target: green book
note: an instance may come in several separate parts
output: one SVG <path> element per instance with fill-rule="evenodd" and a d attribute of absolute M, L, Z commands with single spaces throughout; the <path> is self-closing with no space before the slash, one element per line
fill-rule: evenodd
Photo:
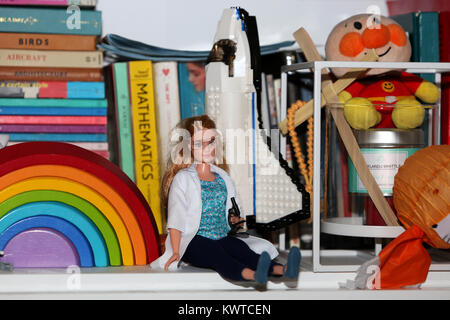
<path fill-rule="evenodd" d="M 412 48 L 412 54 L 411 61 L 416 62 L 440 62 L 439 47 L 439 13 L 434 11 L 430 12 L 415 12 L 391 17 L 402 26 L 406 32 L 408 32 Z M 420 74 L 421 77 L 429 81 L 434 82 L 434 74 L 427 73 L 429 74 Z"/>
<path fill-rule="evenodd" d="M 0 32 L 33 33 L 73 34 L 78 35 L 101 35 L 101 28 L 102 24 L 101 15 L 101 11 L 93 10 L 73 10 L 54 8 L 46 8 L 10 7 L 2 6 L 0 12 Z"/>
<path fill-rule="evenodd" d="M 128 71 L 127 63 L 114 63 L 113 68 L 114 90 L 115 94 L 116 116 L 116 121 L 119 143 L 119 163 L 121 168 L 128 176 L 133 181 L 135 181 L 134 158 L 134 154 L 131 117 L 130 111 L 131 109 L 130 105 Z"/>
<path fill-rule="evenodd" d="M 434 11 L 426 12 L 419 12 L 421 11 L 391 17 L 402 26 L 406 32 L 408 32 L 412 48 L 412 54 L 411 61 L 416 62 L 440 62 L 439 31 L 439 13 Z M 430 116 L 430 112 L 426 112 L 425 119 L 421 127 L 420 128 L 424 130 L 424 139 L 425 145 L 430 145 L 432 142 L 433 133 L 431 131 L 433 127 L 431 122 L 432 122 L 433 117 Z M 431 73 L 420 73 L 419 76 L 426 80 L 435 83 L 435 74 Z"/>

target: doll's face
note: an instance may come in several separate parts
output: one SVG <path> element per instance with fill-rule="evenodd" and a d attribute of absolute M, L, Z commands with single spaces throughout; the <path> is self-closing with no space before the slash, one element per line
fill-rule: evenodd
<path fill-rule="evenodd" d="M 196 91 L 200 92 L 205 90 L 205 84 L 206 74 L 205 67 L 196 63 L 188 62 L 186 64 L 189 74 L 189 80 L 193 85 Z"/>
<path fill-rule="evenodd" d="M 210 163 L 214 162 L 216 149 L 216 134 L 214 129 L 206 129 L 200 128 L 202 129 L 195 130 L 192 138 L 191 147 L 193 157 L 195 161 L 202 163 Z"/>
<path fill-rule="evenodd" d="M 393 20 L 387 17 L 367 14 L 359 14 L 351 17 L 341 22 L 334 27 L 327 40 L 325 47 L 326 59 L 332 61 L 360 61 L 369 50 L 374 49 L 379 57 L 378 61 L 385 62 L 405 62 L 409 61 L 411 54 L 411 45 L 407 36 L 402 27 Z M 331 71 L 339 78 L 349 70 L 343 68 L 335 68 Z M 385 69 L 371 69 L 366 75 L 371 75 L 383 73 L 389 71 Z"/>

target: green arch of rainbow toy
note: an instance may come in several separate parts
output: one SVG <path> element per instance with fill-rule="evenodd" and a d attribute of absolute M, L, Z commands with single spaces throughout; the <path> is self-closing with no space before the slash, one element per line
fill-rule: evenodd
<path fill-rule="evenodd" d="M 29 207 L 35 204 L 37 209 L 45 202 L 52 211 L 65 206 L 72 208 L 66 212 L 77 212 L 77 220 L 57 212 L 49 212 L 49 214 L 62 218 L 79 227 L 80 219 L 85 219 L 95 227 L 104 242 L 108 265 L 145 265 L 156 259 L 160 254 L 160 247 L 158 231 L 150 208 L 145 199 L 136 186 L 119 168 L 104 158 L 92 152 L 70 144 L 55 142 L 31 142 L 14 145 L 0 150 L 0 237 L 9 221 L 17 221 L 13 217 L 23 205 Z M 60 204 L 53 207 L 52 202 Z"/>

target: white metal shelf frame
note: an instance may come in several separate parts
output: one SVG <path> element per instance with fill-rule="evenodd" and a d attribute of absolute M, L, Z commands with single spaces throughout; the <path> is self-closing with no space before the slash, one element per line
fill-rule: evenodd
<path fill-rule="evenodd" d="M 441 74 L 445 72 L 450 72 L 450 63 L 420 62 L 368 62 L 346 61 L 314 61 L 281 66 L 281 118 L 286 120 L 287 106 L 287 81 L 288 73 L 313 71 L 314 75 L 314 88 L 313 92 L 314 106 L 313 114 L 314 118 L 313 186 L 312 212 L 313 220 L 313 237 L 312 250 L 313 272 L 354 272 L 358 269 L 360 265 L 354 264 L 346 264 L 326 265 L 321 263 L 320 235 L 324 230 L 328 233 L 339 235 L 364 236 L 371 235 L 376 237 L 376 243 L 375 252 L 378 253 L 381 249 L 381 243 L 380 238 L 391 238 L 395 237 L 402 232 L 403 227 L 384 227 L 364 226 L 356 224 L 346 224 L 341 221 L 321 221 L 320 212 L 320 183 L 314 183 L 320 180 L 320 161 L 321 141 L 320 137 L 321 129 L 321 109 L 322 69 L 337 68 L 372 68 L 406 70 L 411 73 L 435 73 L 435 84 L 440 88 L 441 80 Z M 439 137 L 440 133 L 440 99 L 433 112 L 433 128 L 435 137 Z M 430 268 L 431 271 L 450 271 L 450 262 L 448 263 L 433 263 Z M 286 140 L 282 139 L 280 143 L 280 150 L 285 150 Z M 439 140 L 432 142 L 439 145 Z"/>

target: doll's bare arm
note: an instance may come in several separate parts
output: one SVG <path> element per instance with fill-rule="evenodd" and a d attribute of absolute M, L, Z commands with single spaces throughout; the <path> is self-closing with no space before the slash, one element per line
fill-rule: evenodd
<path fill-rule="evenodd" d="M 171 243 L 172 250 L 173 252 L 171 257 L 170 257 L 165 265 L 165 270 L 168 270 L 169 266 L 174 262 L 180 260 L 179 250 L 182 231 L 178 230 L 170 227 L 169 232 Z"/>
<path fill-rule="evenodd" d="M 172 249 L 173 253 L 175 253 L 179 254 L 179 251 L 181 236 L 182 231 L 172 228 L 170 229 L 169 230 L 170 236 Z"/>

